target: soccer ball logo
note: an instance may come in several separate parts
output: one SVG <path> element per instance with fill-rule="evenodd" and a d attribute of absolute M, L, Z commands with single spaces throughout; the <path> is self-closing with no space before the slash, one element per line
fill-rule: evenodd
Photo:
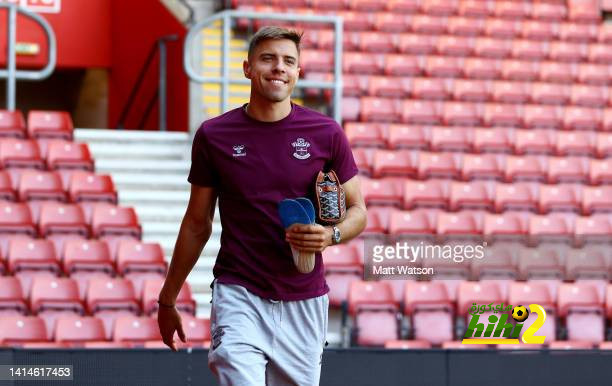
<path fill-rule="evenodd" d="M 525 306 L 519 305 L 515 307 L 514 307 L 512 311 L 512 317 L 518 322 L 522 322 L 526 320 L 529 314 L 529 312 Z"/>

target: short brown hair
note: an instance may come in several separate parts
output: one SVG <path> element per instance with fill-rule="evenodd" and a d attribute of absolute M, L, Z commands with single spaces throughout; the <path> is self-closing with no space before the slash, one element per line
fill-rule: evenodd
<path fill-rule="evenodd" d="M 249 43 L 248 55 L 249 59 L 255 49 L 262 41 L 267 40 L 276 40 L 287 39 L 292 41 L 295 43 L 299 56 L 300 48 L 300 43 L 303 33 L 281 27 L 275 26 L 265 26 L 258 30 L 252 37 Z"/>

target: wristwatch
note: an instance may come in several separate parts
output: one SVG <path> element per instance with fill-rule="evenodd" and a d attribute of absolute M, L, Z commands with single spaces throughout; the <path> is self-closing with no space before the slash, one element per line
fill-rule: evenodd
<path fill-rule="evenodd" d="M 332 231 L 333 229 L 332 240 L 332 244 L 335 245 L 340 243 L 341 241 L 341 233 L 338 227 L 337 226 L 333 226 Z"/>

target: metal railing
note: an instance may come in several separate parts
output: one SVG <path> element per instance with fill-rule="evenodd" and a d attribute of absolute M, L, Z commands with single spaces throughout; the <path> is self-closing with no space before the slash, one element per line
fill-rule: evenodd
<path fill-rule="evenodd" d="M 53 30 L 45 19 L 37 14 L 11 3 L 0 3 L 0 9 L 4 8 L 8 8 L 8 15 L 7 32 L 8 42 L 7 69 L 0 69 L 0 78 L 7 78 L 6 94 L 7 110 L 15 110 L 16 106 L 16 79 L 31 80 L 41 80 L 47 78 L 55 69 L 57 53 L 56 39 Z M 28 16 L 42 27 L 47 39 L 48 49 L 48 63 L 42 70 L 16 70 L 16 48 L 17 16 L 18 12 Z"/>
<path fill-rule="evenodd" d="M 184 68 L 191 80 L 201 83 L 210 83 L 221 84 L 221 111 L 225 112 L 228 108 L 229 90 L 229 84 L 251 84 L 249 79 L 229 79 L 229 59 L 231 19 L 235 18 L 258 19 L 286 21 L 296 21 L 314 23 L 324 23 L 333 24 L 335 33 L 334 54 L 334 80 L 330 82 L 307 80 L 299 80 L 295 87 L 304 88 L 333 89 L 333 103 L 334 119 L 341 124 L 342 80 L 342 53 L 343 31 L 343 21 L 341 17 L 335 16 L 292 15 L 273 13 L 262 13 L 234 10 L 226 10 L 209 17 L 197 23 L 191 27 L 185 39 L 184 50 Z M 203 28 L 219 20 L 223 20 L 222 47 L 222 77 L 207 77 L 196 72 L 192 65 L 192 50 L 194 46 L 194 39 Z"/>

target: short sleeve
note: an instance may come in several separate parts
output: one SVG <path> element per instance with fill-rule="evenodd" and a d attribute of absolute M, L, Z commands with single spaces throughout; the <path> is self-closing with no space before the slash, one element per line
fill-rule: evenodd
<path fill-rule="evenodd" d="M 341 184 L 343 184 L 359 173 L 347 138 L 341 127 L 336 124 L 334 128 L 334 133 L 332 139 L 332 150 L 331 159 L 329 165 L 330 169 L 334 170 L 338 176 Z"/>
<path fill-rule="evenodd" d="M 190 171 L 187 180 L 192 184 L 202 186 L 213 187 L 218 185 L 218 174 L 211 159 L 211 156 L 203 128 L 201 127 L 195 134 L 192 146 L 191 161 Z"/>

